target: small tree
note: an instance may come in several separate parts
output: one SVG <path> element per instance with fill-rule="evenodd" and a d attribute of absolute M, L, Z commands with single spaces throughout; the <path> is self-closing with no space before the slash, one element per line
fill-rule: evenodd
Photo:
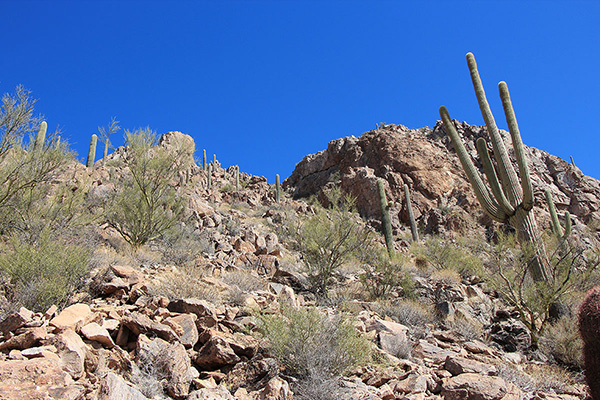
<path fill-rule="evenodd" d="M 115 182 L 117 189 L 113 203 L 107 215 L 108 224 L 117 230 L 122 237 L 134 247 L 138 247 L 160 236 L 177 222 L 183 210 L 182 200 L 177 198 L 174 184 L 179 172 L 179 162 L 186 149 L 181 148 L 171 149 L 157 145 L 157 138 L 156 133 L 148 128 L 131 131 L 126 130 L 125 135 L 125 143 L 127 147 L 127 156 L 125 162 L 127 169 L 125 175 L 119 178 L 120 182 Z"/>
<path fill-rule="evenodd" d="M 528 273 L 528 267 L 531 258 L 536 256 L 536 251 L 533 245 L 521 244 L 517 246 L 517 238 L 513 235 L 499 234 L 498 244 L 491 250 L 488 276 L 488 280 L 517 311 L 520 319 L 530 331 L 532 338 L 532 347 L 537 347 L 538 341 L 548 325 L 553 321 L 552 308 L 563 302 L 568 294 L 589 289 L 589 283 L 600 262 L 598 250 L 584 250 L 564 242 L 554 236 L 545 237 L 545 246 L 549 251 L 550 264 L 548 270 L 548 279 L 544 281 L 535 281 Z"/>
<path fill-rule="evenodd" d="M 330 209 L 317 208 L 314 215 L 305 222 L 299 229 L 298 242 L 314 292 L 325 296 L 335 274 L 342 265 L 358 254 L 360 250 L 368 245 L 371 240 L 370 230 L 354 220 L 352 212 L 354 204 L 354 200 L 347 196 L 342 196 L 340 189 L 334 189 L 327 194 L 330 205 Z"/>

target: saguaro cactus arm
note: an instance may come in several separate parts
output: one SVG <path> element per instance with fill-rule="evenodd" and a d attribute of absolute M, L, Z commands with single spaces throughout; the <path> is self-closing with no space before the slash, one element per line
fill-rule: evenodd
<path fill-rule="evenodd" d="M 545 189 L 545 194 L 546 200 L 548 204 L 548 210 L 550 214 L 551 218 L 551 227 L 554 234 L 555 235 L 563 240 L 569 236 L 571 232 L 571 219 L 569 211 L 565 212 L 565 226 L 564 231 L 561 226 L 556 210 L 553 200 L 552 195 L 549 189 Z"/>
<path fill-rule="evenodd" d="M 533 189 L 526 157 L 519 129 L 507 85 L 504 81 L 499 83 L 499 91 L 511 137 L 517 163 L 519 168 L 519 172 L 521 179 L 521 185 L 523 196 L 521 202 L 523 208 L 527 211 L 531 210 L 533 207 Z"/>
<path fill-rule="evenodd" d="M 478 172 L 460 139 L 448 112 L 445 106 L 441 106 L 439 112 L 447 132 L 450 137 L 458 157 L 479 202 L 487 213 L 495 220 L 503 223 L 507 221 L 507 215 L 500 207 L 493 197 L 491 196 L 487 187 L 482 180 Z"/>

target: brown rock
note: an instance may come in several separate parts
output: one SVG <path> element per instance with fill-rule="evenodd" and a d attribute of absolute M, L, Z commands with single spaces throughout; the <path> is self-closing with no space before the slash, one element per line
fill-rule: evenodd
<path fill-rule="evenodd" d="M 169 318 L 168 317 L 167 321 L 171 321 L 175 323 L 182 329 L 182 333 L 177 332 L 179 336 L 179 341 L 186 347 L 192 347 L 198 342 L 199 336 L 198 330 L 196 324 L 197 316 L 194 314 L 184 314 Z"/>
<path fill-rule="evenodd" d="M 447 400 L 500 400 L 508 393 L 509 387 L 503 379 L 499 377 L 481 375 L 473 373 L 464 373 L 451 378 L 444 378 L 442 385 L 442 396 Z"/>
<path fill-rule="evenodd" d="M 142 281 L 143 277 L 142 273 L 130 266 L 120 265 L 111 265 L 110 268 L 113 272 L 117 276 L 124 279 L 130 287 L 131 286 L 139 283 Z"/>
<path fill-rule="evenodd" d="M 170 311 L 184 314 L 194 314 L 198 317 L 197 324 L 201 327 L 212 327 L 216 325 L 218 321 L 214 306 L 205 300 L 203 300 L 192 298 L 181 299 L 170 302 L 168 308 Z"/>
<path fill-rule="evenodd" d="M 24 350 L 20 352 L 22 356 L 26 357 L 30 359 L 32 358 L 43 357 L 45 356 L 47 352 L 56 353 L 57 351 L 56 347 L 52 345 L 46 345 L 48 346 L 32 347 Z"/>
<path fill-rule="evenodd" d="M 25 332 L 19 335 L 15 336 L 0 344 L 0 350 L 20 349 L 21 350 L 26 349 L 35 345 L 40 341 L 47 338 L 47 333 L 45 328 L 39 327 L 37 328 L 25 328 Z"/>
<path fill-rule="evenodd" d="M 497 375 L 497 370 L 495 366 L 487 364 L 477 361 L 457 356 L 447 356 L 444 366 L 445 369 L 455 375 L 466 373 L 474 373 L 488 375 Z"/>
<path fill-rule="evenodd" d="M 112 372 L 108 372 L 105 378 L 102 380 L 100 393 L 98 397 L 99 400 L 148 400 L 148 398 L 142 394 L 139 390 L 127 382 L 121 377 Z"/>
<path fill-rule="evenodd" d="M 95 322 L 86 325 L 81 328 L 81 334 L 90 340 L 96 341 L 100 343 L 109 348 L 111 348 L 115 345 L 108 331 Z"/>
<path fill-rule="evenodd" d="M 245 362 L 241 362 L 235 365 L 231 371 L 226 376 L 223 381 L 232 392 L 235 392 L 242 387 L 250 391 L 257 390 L 265 386 L 270 379 L 277 375 L 278 371 L 278 366 L 276 360 L 271 358 L 263 359 L 257 359 L 257 357 Z"/>
<path fill-rule="evenodd" d="M 52 344 L 57 348 L 60 359 L 60 364 L 64 371 L 68 372 L 73 378 L 77 379 L 83 376 L 84 370 L 84 364 L 87 350 L 87 346 L 75 331 L 71 329 L 67 329 L 52 339 Z"/>
<path fill-rule="evenodd" d="M 424 340 L 420 340 L 413 350 L 413 355 L 418 357 L 429 361 L 438 364 L 444 362 L 448 356 L 453 356 L 458 354 L 454 352 L 449 350 L 443 349 Z"/>
<path fill-rule="evenodd" d="M 0 333 L 4 334 L 15 331 L 17 329 L 24 326 L 26 324 L 31 321 L 33 317 L 33 313 L 22 306 L 19 311 L 8 315 L 5 319 L 0 322 Z"/>
<path fill-rule="evenodd" d="M 239 252 L 244 253 L 253 253 L 257 250 L 256 249 L 252 244 L 240 238 L 238 238 L 234 243 L 234 249 Z"/>
<path fill-rule="evenodd" d="M 154 321 L 140 312 L 135 311 L 122 317 L 121 323 L 133 333 L 136 335 L 151 333 L 169 342 L 173 342 L 178 340 L 177 334 L 168 326 Z M 117 338 L 117 342 L 120 343 L 119 338 Z"/>
<path fill-rule="evenodd" d="M 289 400 L 293 399 L 293 394 L 288 383 L 277 376 L 272 378 L 268 382 L 266 386 L 257 393 L 253 395 L 253 400 Z"/>
<path fill-rule="evenodd" d="M 394 392 L 405 394 L 408 393 L 424 393 L 427 389 L 427 378 L 425 375 L 421 375 L 413 373 L 406 378 L 395 383 L 393 388 Z"/>
<path fill-rule="evenodd" d="M 60 330 L 71 329 L 76 330 L 93 319 L 93 314 L 90 308 L 87 304 L 77 303 L 66 308 L 54 318 L 50 321 L 50 325 L 54 326 Z"/>
<path fill-rule="evenodd" d="M 72 378 L 66 373 L 60 369 L 56 362 L 43 358 L 38 358 L 30 360 L 24 360 L 0 361 L 0 398 L 3 400 L 48 400 L 52 399 L 71 400 L 79 400 L 83 398 L 84 390 L 82 386 L 73 383 Z"/>
<path fill-rule="evenodd" d="M 231 394 L 228 390 L 223 387 L 218 387 L 216 388 L 203 388 L 195 391 L 190 394 L 187 400 L 236 400 Z"/>
<path fill-rule="evenodd" d="M 258 340 L 251 336 L 236 332 L 232 334 L 211 329 L 207 329 L 200 335 L 199 339 L 200 343 L 206 343 L 215 337 L 222 338 L 238 356 L 243 357 L 252 358 L 257 352 L 259 343 Z"/>
<path fill-rule="evenodd" d="M 240 360 L 240 359 L 225 340 L 221 337 L 217 336 L 213 336 L 207 341 L 194 358 L 194 363 L 203 369 L 210 370 L 218 369 L 223 366 L 237 364 Z"/>

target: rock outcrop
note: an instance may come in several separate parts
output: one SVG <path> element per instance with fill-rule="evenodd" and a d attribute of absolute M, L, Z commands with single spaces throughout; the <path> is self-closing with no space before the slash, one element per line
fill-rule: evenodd
<path fill-rule="evenodd" d="M 386 185 L 386 196 L 394 205 L 390 210 L 395 231 L 409 222 L 403 199 L 403 185 L 407 184 L 410 188 L 414 211 L 421 228 L 427 233 L 437 233 L 441 230 L 465 231 L 476 228 L 481 222 L 491 224 L 490 220 L 483 215 L 442 125 L 439 121 L 434 128 L 410 129 L 401 125 L 386 125 L 365 133 L 359 137 L 350 136 L 330 142 L 327 149 L 315 154 L 308 155 L 298 163 L 291 176 L 285 180 L 284 185 L 297 198 L 318 194 L 332 185 L 339 183 L 343 190 L 356 198 L 359 212 L 366 218 L 380 220 L 380 208 L 377 202 L 376 180 L 381 177 Z M 535 194 L 537 213 L 547 220 L 543 189 L 550 188 L 558 211 L 569 211 L 579 223 L 588 224 L 600 222 L 600 181 L 584 175 L 577 167 L 546 152 L 526 146 Z M 458 131 L 471 155 L 477 160 L 475 145 L 476 138 L 487 136 L 485 127 L 469 125 L 455 121 Z M 508 148 L 512 149 L 509 133 L 501 131 Z M 476 221 L 468 216 L 479 216 Z"/>

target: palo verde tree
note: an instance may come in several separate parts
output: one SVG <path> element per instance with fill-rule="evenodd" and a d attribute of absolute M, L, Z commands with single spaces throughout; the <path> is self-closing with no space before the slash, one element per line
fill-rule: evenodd
<path fill-rule="evenodd" d="M 109 225 L 116 229 L 123 238 L 135 248 L 161 236 L 165 232 L 176 224 L 183 210 L 182 200 L 176 196 L 175 184 L 181 165 L 181 161 L 189 150 L 181 144 L 169 147 L 158 145 L 156 133 L 149 128 L 133 131 L 125 130 L 125 143 L 127 152 L 125 163 L 128 171 L 114 184 L 118 188 L 111 207 L 107 214 L 107 221 Z"/>
<path fill-rule="evenodd" d="M 547 273 L 548 258 L 532 211 L 534 199 L 532 186 L 527 161 L 509 92 L 505 82 L 499 82 L 499 91 L 511 137 L 520 177 L 520 182 L 514 167 L 511 163 L 508 152 L 500 135 L 486 97 L 473 53 L 468 53 L 466 57 L 476 95 L 492 144 L 495 166 L 491 161 L 485 139 L 481 138 L 477 139 L 477 149 L 490 189 L 485 185 L 460 139 L 455 127 L 446 108 L 442 106 L 439 111 L 446 130 L 453 144 L 462 165 L 479 202 L 483 208 L 495 221 L 512 226 L 516 230 L 519 241 L 533 247 L 534 251 L 528 266 L 532 279 L 537 282 L 548 280 Z"/>

